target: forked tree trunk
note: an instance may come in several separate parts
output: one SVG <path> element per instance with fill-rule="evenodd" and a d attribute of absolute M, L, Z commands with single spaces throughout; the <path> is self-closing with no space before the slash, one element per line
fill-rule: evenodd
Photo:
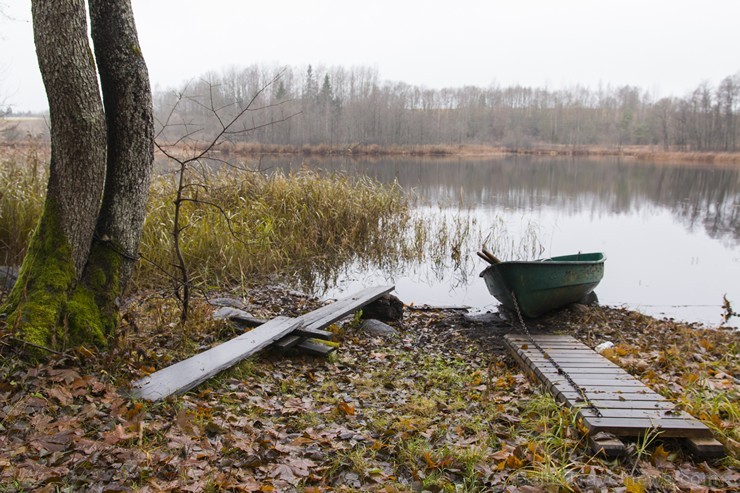
<path fill-rule="evenodd" d="M 51 170 L 44 211 L 30 244 L 17 281 L 3 310 L 8 314 L 7 322 L 19 338 L 38 346 L 62 348 L 68 345 L 105 345 L 115 325 L 119 301 L 133 268 L 143 224 L 153 152 L 152 103 L 147 71 L 139 46 L 129 0 L 90 0 L 92 29 L 105 103 L 105 113 L 100 99 L 95 65 L 88 41 L 84 0 L 32 0 L 32 8 L 37 55 L 49 102 L 51 122 Z"/>

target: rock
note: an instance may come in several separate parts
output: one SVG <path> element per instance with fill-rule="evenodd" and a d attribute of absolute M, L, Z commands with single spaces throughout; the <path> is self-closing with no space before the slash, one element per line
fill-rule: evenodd
<path fill-rule="evenodd" d="M 4 289 L 9 291 L 13 286 L 17 280 L 19 271 L 18 267 L 6 266 L 0 266 L 0 289 Z"/>
<path fill-rule="evenodd" d="M 483 324 L 494 324 L 503 322 L 506 320 L 498 313 L 486 312 L 484 313 L 464 314 L 463 318 L 468 322 Z"/>
<path fill-rule="evenodd" d="M 220 297 L 216 298 L 212 298 L 207 301 L 212 305 L 222 307 L 229 307 L 239 309 L 244 309 L 246 306 L 242 301 L 234 298 L 224 297 Z"/>
<path fill-rule="evenodd" d="M 365 306 L 362 310 L 362 318 L 367 319 L 373 319 L 383 321 L 398 321 L 402 320 L 404 306 L 402 301 L 394 295 L 387 294 L 377 300 Z"/>
<path fill-rule="evenodd" d="M 381 321 L 374 319 L 366 319 L 359 325 L 360 329 L 369 334 L 374 336 L 385 337 L 387 338 L 395 336 L 397 332 L 394 328 L 388 325 Z"/>
<path fill-rule="evenodd" d="M 266 322 L 266 320 L 257 318 L 245 311 L 235 308 L 223 306 L 215 311 L 212 316 L 215 319 L 224 320 L 228 320 L 237 327 L 241 329 L 248 327 L 254 327 L 262 324 Z"/>
<path fill-rule="evenodd" d="M 578 304 L 590 306 L 599 304 L 599 300 L 597 294 L 593 291 L 585 295 L 580 301 L 579 299 Z"/>

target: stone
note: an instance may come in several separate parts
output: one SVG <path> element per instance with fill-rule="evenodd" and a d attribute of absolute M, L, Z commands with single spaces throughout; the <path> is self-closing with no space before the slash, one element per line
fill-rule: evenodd
<path fill-rule="evenodd" d="M 19 271 L 19 269 L 15 267 L 9 266 L 0 266 L 0 289 L 3 289 L 9 291 L 13 286 L 17 280 Z"/>
<path fill-rule="evenodd" d="M 397 332 L 394 328 L 388 325 L 381 321 L 374 319 L 366 319 L 360 324 L 359 328 L 363 331 L 373 336 L 386 337 L 386 338 L 395 336 Z"/>
<path fill-rule="evenodd" d="M 208 301 L 211 305 L 222 307 L 227 307 L 239 309 L 244 309 L 246 305 L 242 301 L 238 299 L 226 297 L 209 298 Z"/>
<path fill-rule="evenodd" d="M 219 308 L 213 313 L 212 318 L 220 320 L 227 320 L 239 329 L 243 329 L 247 327 L 255 327 L 267 322 L 266 320 L 260 319 L 245 311 L 235 308 L 223 306 Z"/>
<path fill-rule="evenodd" d="M 495 324 L 500 323 L 506 320 L 498 313 L 488 312 L 482 313 L 464 314 L 463 317 L 467 322 L 482 324 Z"/>
<path fill-rule="evenodd" d="M 242 318 L 247 317 L 251 318 L 253 316 L 251 314 L 245 311 L 240 309 L 227 306 L 222 306 L 213 313 L 212 317 L 215 319 L 223 319 Z"/>
<path fill-rule="evenodd" d="M 381 321 L 400 321 L 403 317 L 404 305 L 402 301 L 394 295 L 387 294 L 362 308 L 362 319 L 373 319 Z"/>

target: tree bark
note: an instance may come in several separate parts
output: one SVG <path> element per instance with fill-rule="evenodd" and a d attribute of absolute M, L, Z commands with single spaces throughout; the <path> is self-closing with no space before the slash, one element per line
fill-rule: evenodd
<path fill-rule="evenodd" d="M 104 113 L 97 81 L 96 67 L 88 41 L 84 0 L 32 0 L 32 9 L 37 55 L 49 102 L 51 125 L 51 169 L 44 211 L 30 244 L 19 277 L 3 309 L 18 338 L 33 344 L 29 347 L 63 348 L 69 345 L 105 345 L 116 324 L 119 302 L 133 269 L 143 226 L 153 152 L 153 123 L 151 93 L 147 70 L 138 42 L 130 0 L 90 0 L 92 30 L 105 105 Z"/>
<path fill-rule="evenodd" d="M 51 124 L 51 164 L 47 195 L 55 201 L 60 227 L 70 245 L 72 260 L 78 275 L 82 273 L 90 249 L 93 227 L 97 219 L 100 198 L 103 190 L 106 152 L 105 121 L 98 88 L 96 71 L 87 36 L 84 0 L 33 0 L 32 5 L 34 33 L 38 61 L 48 98 Z"/>
<path fill-rule="evenodd" d="M 68 296 L 73 289 L 87 262 L 104 184 L 106 147 L 105 124 L 102 104 L 100 99 L 94 62 L 88 42 L 84 0 L 55 1 L 51 0 L 33 0 L 32 5 L 35 44 L 40 68 L 48 97 L 51 125 L 51 154 L 50 173 L 44 210 L 32 238 L 17 281 L 3 310 L 9 314 L 8 322 L 20 338 L 38 346 L 62 345 L 67 336 L 62 320 Z"/>
<path fill-rule="evenodd" d="M 89 0 L 91 30 L 102 88 L 107 124 L 107 140 L 108 148 L 105 189 L 96 227 L 91 254 L 83 275 L 83 287 L 77 295 L 98 306 L 104 335 L 108 336 L 115 327 L 119 303 L 135 265 L 146 212 L 150 173 L 152 165 L 154 131 L 152 101 L 148 72 L 139 44 L 130 0 Z"/>

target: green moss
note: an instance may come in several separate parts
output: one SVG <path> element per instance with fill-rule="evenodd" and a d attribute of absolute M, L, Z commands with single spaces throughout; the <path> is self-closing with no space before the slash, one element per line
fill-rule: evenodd
<path fill-rule="evenodd" d="M 67 330 L 67 344 L 71 346 L 94 345 L 103 347 L 107 345 L 107 339 L 103 331 L 101 320 L 101 313 L 99 308 L 95 302 L 95 297 L 92 291 L 81 284 L 79 284 L 70 297 L 65 307 L 65 314 L 64 318 Z"/>
<path fill-rule="evenodd" d="M 34 233 L 20 271 L 19 278 L 11 292 L 2 311 L 6 313 L 9 326 L 15 331 L 16 337 L 36 345 L 46 347 L 55 347 L 63 342 L 63 335 L 59 330 L 59 323 L 67 298 L 67 294 L 77 278 L 71 254 L 71 248 L 61 229 L 54 202 L 47 200 L 40 220 Z M 30 352 L 39 352 L 32 348 Z"/>
<path fill-rule="evenodd" d="M 41 218 L 32 239 L 17 282 L 12 291 L 2 311 L 8 314 L 8 322 L 18 338 L 38 346 L 57 349 L 80 345 L 105 347 L 117 324 L 118 300 L 121 294 L 120 282 L 121 256 L 105 242 L 94 242 L 82 280 L 78 282 L 71 255 L 71 248 L 63 233 L 52 201 L 47 201 Z M 42 350 L 29 345 L 30 352 L 43 357 Z"/>
<path fill-rule="evenodd" d="M 70 343 L 76 345 L 92 343 L 102 347 L 106 346 L 108 338 L 112 335 L 118 321 L 119 300 L 122 294 L 121 290 L 120 275 L 122 267 L 122 259 L 116 248 L 108 242 L 94 241 L 82 280 L 71 297 L 67 307 L 67 319 Z"/>

